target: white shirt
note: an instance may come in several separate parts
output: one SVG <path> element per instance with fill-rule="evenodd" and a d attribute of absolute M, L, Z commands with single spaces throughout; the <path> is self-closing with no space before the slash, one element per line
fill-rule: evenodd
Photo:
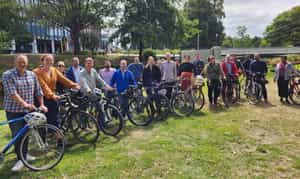
<path fill-rule="evenodd" d="M 76 84 L 77 83 L 81 82 L 80 81 L 80 69 L 79 65 L 76 69 L 73 65 L 72 68 L 74 75 Z"/>

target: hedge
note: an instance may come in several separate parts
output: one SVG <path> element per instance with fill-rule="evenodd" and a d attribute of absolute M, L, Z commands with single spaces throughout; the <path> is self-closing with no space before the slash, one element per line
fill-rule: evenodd
<path fill-rule="evenodd" d="M 124 58 L 128 60 L 130 64 L 131 61 L 132 63 L 133 57 L 128 56 L 104 55 L 96 55 L 95 57 L 94 55 L 95 61 L 95 68 L 98 69 L 103 67 L 105 59 L 106 60 L 111 60 L 112 62 L 112 66 L 117 67 L 119 63 L 120 59 Z M 0 54 L 0 74 L 1 74 L 8 69 L 12 68 L 14 65 L 14 61 L 15 55 L 6 55 Z M 27 55 L 29 60 L 29 69 L 33 69 L 38 66 L 39 67 L 41 54 L 37 55 Z M 66 65 L 66 66 L 70 66 L 72 61 L 72 55 L 55 55 L 54 58 L 55 58 L 55 62 L 60 61 L 64 61 Z M 89 56 L 85 55 L 78 55 L 79 59 L 81 60 L 81 64 L 83 64 L 84 59 Z"/>

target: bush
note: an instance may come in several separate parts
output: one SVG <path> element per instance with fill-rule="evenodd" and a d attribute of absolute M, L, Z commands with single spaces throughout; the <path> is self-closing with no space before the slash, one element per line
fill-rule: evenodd
<path fill-rule="evenodd" d="M 146 61 L 147 61 L 147 60 L 149 56 L 154 56 L 152 57 L 156 58 L 156 54 L 155 51 L 154 51 L 150 49 L 145 49 L 143 55 L 143 59 L 140 60 Z"/>

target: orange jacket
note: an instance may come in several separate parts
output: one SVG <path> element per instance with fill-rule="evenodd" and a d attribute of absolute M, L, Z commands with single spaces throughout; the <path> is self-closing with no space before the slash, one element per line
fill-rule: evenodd
<path fill-rule="evenodd" d="M 37 77 L 44 94 L 44 96 L 48 99 L 53 99 L 53 98 L 56 93 L 56 86 L 57 82 L 59 82 L 64 86 L 68 88 L 72 88 L 76 86 L 76 83 L 74 83 L 66 78 L 64 75 L 55 68 L 53 67 L 50 68 L 50 72 L 51 74 L 49 77 L 47 73 L 45 73 L 40 67 L 33 70 Z"/>

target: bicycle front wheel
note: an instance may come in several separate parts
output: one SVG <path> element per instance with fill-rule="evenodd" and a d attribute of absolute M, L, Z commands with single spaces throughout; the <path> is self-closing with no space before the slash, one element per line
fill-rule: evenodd
<path fill-rule="evenodd" d="M 152 122 L 154 113 L 155 113 L 155 110 L 152 104 L 151 100 L 150 100 L 147 98 L 137 98 L 139 99 L 134 98 L 134 99 L 130 101 L 129 106 L 129 112 L 131 117 L 129 117 L 129 119 L 134 125 L 139 126 L 146 126 L 150 124 Z"/>
<path fill-rule="evenodd" d="M 172 97 L 171 102 L 171 107 L 173 111 L 177 116 L 182 117 L 188 116 L 192 114 L 194 110 L 195 105 L 193 100 L 192 95 L 183 92 L 179 92 L 174 96 Z"/>
<path fill-rule="evenodd" d="M 198 86 L 200 87 L 193 88 L 193 97 L 195 104 L 195 109 L 199 111 L 201 111 L 204 106 L 205 102 L 205 99 L 204 94 L 202 90 L 202 87 Z"/>
<path fill-rule="evenodd" d="M 296 105 L 300 105 L 300 84 L 294 84 L 292 89 L 290 89 L 289 96 L 292 102 Z"/>
<path fill-rule="evenodd" d="M 83 143 L 96 143 L 99 137 L 100 129 L 99 131 L 99 126 L 97 121 L 93 116 L 88 113 L 84 111 L 74 111 L 70 116 L 69 123 L 70 121 L 70 127 L 73 134 L 76 139 Z"/>
<path fill-rule="evenodd" d="M 20 155 L 21 159 L 25 166 L 31 170 L 36 171 L 42 171 L 50 169 L 54 167 L 60 162 L 64 155 L 65 147 L 65 143 L 64 136 L 60 130 L 56 127 L 52 125 L 46 124 L 44 125 L 40 125 L 28 130 L 22 138 L 20 145 Z M 35 160 L 30 160 L 30 161 L 26 159 L 29 154 Z"/>
<path fill-rule="evenodd" d="M 105 114 L 98 113 L 100 114 L 98 115 L 103 115 L 105 116 L 100 116 L 97 118 L 102 118 L 104 119 L 99 121 L 100 127 L 104 134 L 112 136 L 114 136 L 118 135 L 122 128 L 123 128 L 124 122 L 122 115 L 117 107 L 113 106 L 115 105 L 108 105 L 104 106 Z"/>

